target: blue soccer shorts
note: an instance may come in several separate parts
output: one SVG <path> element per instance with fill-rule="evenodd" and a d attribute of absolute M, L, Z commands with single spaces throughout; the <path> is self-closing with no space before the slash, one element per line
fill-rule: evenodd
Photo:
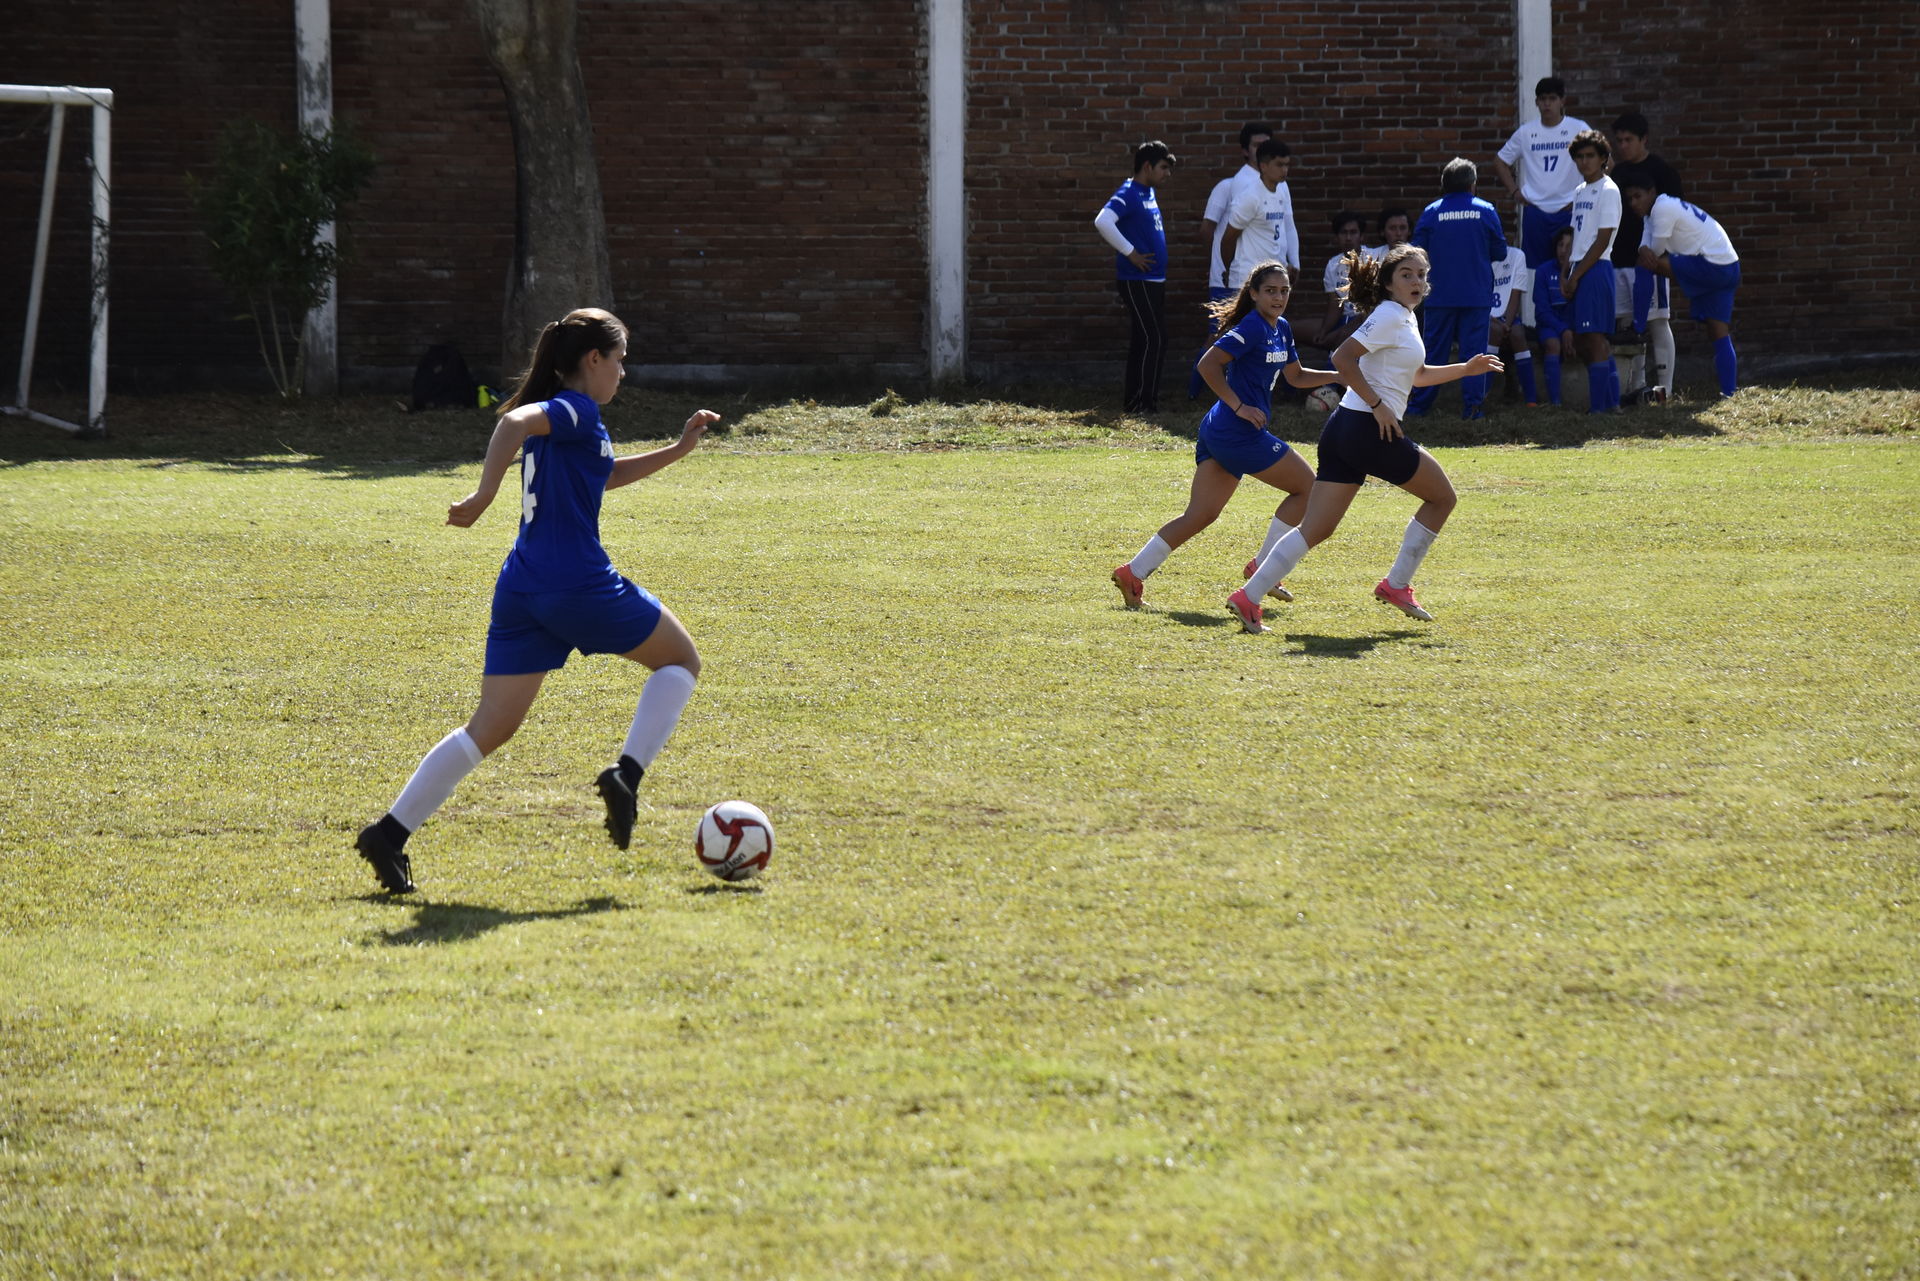
<path fill-rule="evenodd" d="M 630 652 L 653 634 L 663 610 L 656 596 L 611 571 L 606 582 L 575 591 L 531 593 L 506 590 L 496 585 L 485 649 L 484 675 L 516 675 L 560 669 L 574 648 L 585 654 Z"/>
<path fill-rule="evenodd" d="M 1232 424 L 1213 426 L 1213 414 L 1209 415 L 1201 424 L 1195 449 L 1196 466 L 1210 459 L 1238 478 L 1265 471 L 1281 460 L 1291 447 L 1267 430 L 1252 428 L 1236 418 Z"/>
<path fill-rule="evenodd" d="M 1730 324 L 1735 291 L 1741 281 L 1740 263 L 1716 265 L 1697 255 L 1669 255 L 1669 261 L 1675 280 L 1688 297 L 1692 319 L 1699 321 L 1713 320 Z"/>
<path fill-rule="evenodd" d="M 1610 262 L 1602 261 L 1592 266 L 1580 279 L 1573 305 L 1572 327 L 1577 332 L 1611 335 L 1615 327 L 1615 297 L 1614 268 Z"/>

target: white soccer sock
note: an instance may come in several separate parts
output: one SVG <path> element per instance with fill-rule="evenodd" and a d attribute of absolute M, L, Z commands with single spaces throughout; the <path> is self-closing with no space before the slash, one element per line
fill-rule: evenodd
<path fill-rule="evenodd" d="M 1296 527 L 1287 531 L 1261 561 L 1244 588 L 1249 599 L 1259 601 L 1294 569 L 1310 548 Z"/>
<path fill-rule="evenodd" d="M 1284 535 L 1295 528 L 1276 515 L 1272 518 L 1263 543 L 1256 557 L 1256 561 L 1264 560 Z"/>
<path fill-rule="evenodd" d="M 417 830 L 451 795 L 461 780 L 485 759 L 463 726 L 451 732 L 424 757 L 389 811 L 398 822 L 410 832 Z"/>
<path fill-rule="evenodd" d="M 1650 375 L 1650 383 L 1670 393 L 1673 385 L 1676 350 L 1675 341 L 1670 320 L 1656 317 L 1648 322 L 1648 332 L 1653 361 L 1653 368 Z"/>
<path fill-rule="evenodd" d="M 1129 564 L 1132 571 L 1137 577 L 1143 580 L 1160 567 L 1171 554 L 1172 548 L 1156 533 L 1143 547 Z"/>
<path fill-rule="evenodd" d="M 676 665 L 668 665 L 653 671 L 644 685 L 622 754 L 631 757 L 643 768 L 649 766 L 667 742 L 695 688 L 696 678 L 689 669 Z"/>
<path fill-rule="evenodd" d="M 1413 518 L 1405 530 L 1401 548 L 1387 576 L 1388 584 L 1397 589 L 1407 588 L 1437 536 L 1436 532 L 1428 529 Z"/>

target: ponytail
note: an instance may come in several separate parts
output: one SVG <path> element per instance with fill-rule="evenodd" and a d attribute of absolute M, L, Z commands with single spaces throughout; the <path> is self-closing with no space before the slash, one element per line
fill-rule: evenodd
<path fill-rule="evenodd" d="M 610 358 L 629 337 L 626 326 L 609 312 L 598 308 L 580 308 L 569 313 L 559 321 L 548 323 L 542 330 L 514 391 L 495 411 L 502 415 L 527 404 L 536 404 L 553 398 L 589 351 L 597 350 Z"/>
<path fill-rule="evenodd" d="M 1417 257 L 1424 262 L 1427 258 L 1423 249 L 1405 242 L 1390 248 L 1385 254 L 1377 258 L 1359 251 L 1350 251 L 1343 257 L 1347 268 L 1347 284 L 1343 292 L 1346 300 L 1362 313 L 1370 311 L 1390 297 L 1387 287 L 1395 271 L 1402 262 Z"/>

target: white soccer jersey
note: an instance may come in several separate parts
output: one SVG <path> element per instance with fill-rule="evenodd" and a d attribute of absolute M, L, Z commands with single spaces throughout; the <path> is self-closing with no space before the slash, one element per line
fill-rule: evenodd
<path fill-rule="evenodd" d="M 1728 265 L 1739 260 L 1728 236 L 1717 221 L 1691 203 L 1670 195 L 1660 195 L 1653 201 L 1647 220 L 1647 242 L 1656 254 L 1675 254 L 1701 257 L 1714 265 Z"/>
<path fill-rule="evenodd" d="M 1536 120 L 1519 127 L 1496 154 L 1514 170 L 1525 202 L 1548 212 L 1556 212 L 1567 207 L 1575 189 L 1581 185 L 1579 173 L 1567 152 L 1567 146 L 1576 134 L 1587 129 L 1587 124 L 1578 118 L 1564 117 L 1559 125 L 1548 127 Z"/>
<path fill-rule="evenodd" d="M 1580 185 L 1575 191 L 1572 200 L 1572 224 L 1574 231 L 1571 260 L 1576 264 L 1582 262 L 1604 229 L 1607 235 L 1600 251 L 1600 261 L 1605 261 L 1611 251 L 1613 239 L 1621 223 L 1622 204 L 1619 188 L 1603 174 L 1593 182 Z"/>
<path fill-rule="evenodd" d="M 1494 274 L 1491 312 L 1494 317 L 1506 317 L 1515 290 L 1519 291 L 1524 299 L 1532 288 L 1532 271 L 1526 264 L 1524 252 L 1520 247 L 1510 245 L 1505 259 L 1493 267 Z M 1520 315 L 1517 308 L 1514 315 Z"/>
<path fill-rule="evenodd" d="M 1277 260 L 1299 269 L 1298 239 L 1288 185 L 1283 181 L 1270 191 L 1258 180 L 1252 188 L 1238 187 L 1228 223 L 1241 232 L 1228 275 L 1228 288 L 1238 289 L 1257 266 L 1264 261 Z"/>
<path fill-rule="evenodd" d="M 1341 299 L 1343 323 L 1352 320 L 1356 313 L 1356 308 L 1341 295 L 1348 282 L 1348 269 L 1345 252 L 1330 257 L 1323 274 L 1323 288 L 1326 293 Z"/>
<path fill-rule="evenodd" d="M 1358 362 L 1365 380 L 1391 409 L 1396 418 L 1404 415 L 1414 378 L 1425 362 L 1426 346 L 1412 311 L 1389 299 L 1379 304 L 1353 335 L 1353 339 L 1367 349 Z M 1340 403 L 1341 407 L 1371 413 L 1369 406 L 1353 389 L 1347 389 Z"/>
<path fill-rule="evenodd" d="M 1230 176 L 1217 182 L 1209 196 L 1203 217 L 1214 224 L 1208 279 L 1209 288 L 1225 286 L 1225 266 L 1221 257 L 1222 240 L 1226 229 L 1235 177 Z"/>

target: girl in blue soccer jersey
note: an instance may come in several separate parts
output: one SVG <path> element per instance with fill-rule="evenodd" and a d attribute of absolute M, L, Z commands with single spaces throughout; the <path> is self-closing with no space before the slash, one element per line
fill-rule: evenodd
<path fill-rule="evenodd" d="M 1132 560 L 1116 568 L 1111 576 L 1129 610 L 1141 606 L 1145 580 L 1175 549 L 1214 522 L 1245 475 L 1286 492 L 1274 515 L 1262 554 L 1301 518 L 1315 474 L 1291 447 L 1267 430 L 1271 388 L 1282 374 L 1292 386 L 1304 390 L 1336 382 L 1336 373 L 1303 368 L 1285 313 L 1292 291 L 1287 266 L 1271 260 L 1254 268 L 1234 297 L 1211 306 L 1217 328 L 1213 342 L 1197 363 L 1199 374 L 1219 399 L 1201 421 L 1195 453 L 1196 466 L 1186 510 L 1159 530 Z M 1293 599 L 1276 581 L 1271 593 L 1282 601 Z"/>
<path fill-rule="evenodd" d="M 687 420 L 677 443 L 648 453 L 617 458 L 598 408 L 613 398 L 624 375 L 628 330 L 614 315 L 587 307 L 545 326 L 516 392 L 501 406 L 476 490 L 448 509 L 447 524 L 469 528 L 492 503 L 511 462 L 521 457 L 520 530 L 496 581 L 478 709 L 426 755 L 387 814 L 361 831 L 355 843 L 385 889 L 400 894 L 414 889 L 405 843 L 475 766 L 511 738 L 524 720 L 548 672 L 562 667 L 571 652 L 617 654 L 651 668 L 619 759 L 596 780 L 612 840 L 623 850 L 631 843 L 640 777 L 671 734 L 694 688 L 701 662 L 687 630 L 655 597 L 616 572 L 599 541 L 598 519 L 604 491 L 647 477 L 692 451 L 719 416 L 703 408 Z"/>
<path fill-rule="evenodd" d="M 1376 598 L 1419 620 L 1432 618 L 1413 596 L 1411 580 L 1457 501 L 1451 483 L 1434 456 L 1405 437 L 1400 421 L 1412 389 L 1505 369 L 1498 357 L 1481 351 L 1462 363 L 1438 366 L 1425 364 L 1426 346 L 1412 311 L 1428 293 L 1428 260 L 1423 250 L 1403 243 L 1376 260 L 1357 253 L 1349 259 L 1348 295 L 1368 316 L 1332 357 L 1347 392 L 1338 408 L 1329 417 L 1320 437 L 1318 473 L 1299 527 L 1283 535 L 1255 569 L 1245 588 L 1229 598 L 1229 609 L 1248 632 L 1265 632 L 1255 600 L 1296 566 L 1309 550 L 1333 534 L 1368 475 L 1377 476 L 1422 500 L 1405 532 L 1398 557 L 1374 591 Z"/>

